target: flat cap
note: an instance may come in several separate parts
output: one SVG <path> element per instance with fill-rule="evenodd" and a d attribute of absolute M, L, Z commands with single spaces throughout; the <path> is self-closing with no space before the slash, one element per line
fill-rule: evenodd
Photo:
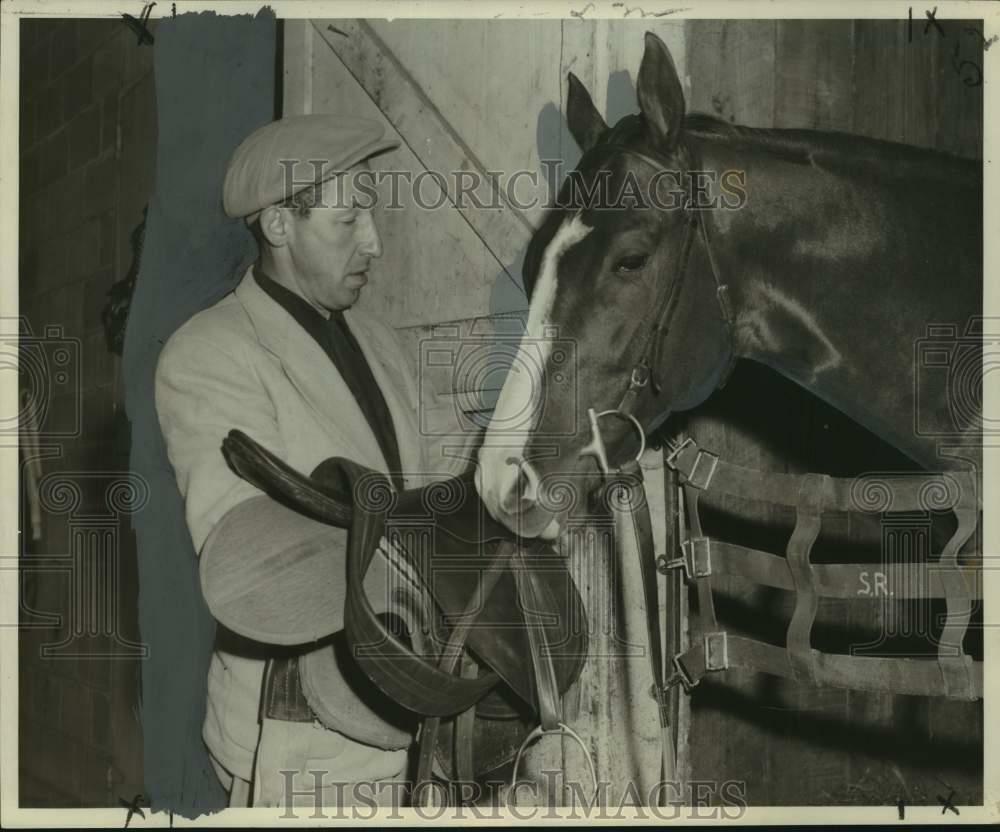
<path fill-rule="evenodd" d="M 321 182 L 376 154 L 398 147 L 398 140 L 385 137 L 383 124 L 370 119 L 328 114 L 315 114 L 283 118 L 257 129 L 236 148 L 228 164 L 223 186 L 223 208 L 229 217 L 249 217 L 269 206 L 288 198 L 298 191 Z"/>

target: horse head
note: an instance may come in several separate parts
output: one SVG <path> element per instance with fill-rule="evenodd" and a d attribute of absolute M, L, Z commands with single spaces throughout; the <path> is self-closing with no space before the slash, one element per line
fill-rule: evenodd
<path fill-rule="evenodd" d="M 480 453 L 476 486 L 491 515 L 525 537 L 556 537 L 572 505 L 594 489 L 608 465 L 623 461 L 638 450 L 643 432 L 653 431 L 672 411 L 692 408 L 716 389 L 731 358 L 731 346 L 705 239 L 705 228 L 692 200 L 697 158 L 684 133 L 685 103 L 681 84 L 667 47 L 648 32 L 636 87 L 641 114 L 626 116 L 609 130 L 583 85 L 570 73 L 566 121 L 584 156 L 560 189 L 558 200 L 530 242 L 522 271 L 530 302 L 527 325 L 512 371 L 508 373 Z"/>

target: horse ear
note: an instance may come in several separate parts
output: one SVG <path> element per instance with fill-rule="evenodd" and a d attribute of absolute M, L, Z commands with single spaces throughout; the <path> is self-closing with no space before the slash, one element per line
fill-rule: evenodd
<path fill-rule="evenodd" d="M 588 92 L 584 86 L 574 74 L 568 72 L 569 88 L 567 103 L 567 122 L 571 133 L 582 151 L 586 152 L 595 145 L 603 132 L 607 130 L 607 125 L 595 106 Z"/>
<path fill-rule="evenodd" d="M 647 121 L 663 140 L 668 148 L 673 148 L 679 136 L 685 112 L 685 104 L 682 87 L 669 51 L 661 39 L 650 31 L 645 34 L 645 49 L 638 74 L 637 95 L 640 109 Z"/>

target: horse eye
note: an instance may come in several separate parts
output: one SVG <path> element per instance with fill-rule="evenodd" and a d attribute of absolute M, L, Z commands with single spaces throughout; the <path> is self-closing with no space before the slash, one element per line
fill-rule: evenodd
<path fill-rule="evenodd" d="M 618 261 L 615 267 L 615 272 L 624 273 L 634 272 L 642 269 L 646 264 L 648 260 L 648 255 L 643 254 L 627 256 Z"/>

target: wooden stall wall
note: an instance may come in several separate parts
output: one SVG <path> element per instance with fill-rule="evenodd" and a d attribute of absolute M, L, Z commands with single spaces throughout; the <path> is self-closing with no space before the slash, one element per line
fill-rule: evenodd
<path fill-rule="evenodd" d="M 691 84 L 688 108 L 749 126 L 838 130 L 927 147 L 976 159 L 982 159 L 982 90 L 970 61 L 981 62 L 980 40 L 971 21 L 942 21 L 941 28 L 903 21 L 689 21 L 687 31 L 687 66 Z M 934 803 L 954 788 L 956 800 L 973 804 L 982 802 L 982 704 L 816 688 L 760 674 L 730 671 L 723 678 L 704 681 L 693 697 L 690 737 L 690 775 L 696 779 L 744 781 L 751 805 L 847 803 L 869 804 Z M 727 387 L 694 413 L 675 419 L 669 427 L 685 431 L 732 462 L 764 470 L 852 476 L 867 471 L 910 470 L 912 464 L 840 414 L 766 368 L 741 361 Z M 813 647 L 839 653 L 898 628 L 915 607 L 887 600 L 824 601 L 813 632 Z M 781 644 L 794 601 L 789 594 L 734 579 L 720 582 L 719 618 L 729 627 Z M 714 502 L 706 532 L 780 553 L 795 519 L 789 512 L 760 503 L 739 505 Z M 828 516 L 813 561 L 878 561 L 883 532 L 877 515 Z M 926 525 L 927 517 L 912 518 L 916 528 Z"/>

